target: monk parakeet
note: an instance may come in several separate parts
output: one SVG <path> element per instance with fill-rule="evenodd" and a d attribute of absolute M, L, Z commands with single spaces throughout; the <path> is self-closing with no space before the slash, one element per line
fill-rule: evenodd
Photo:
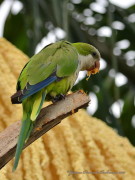
<path fill-rule="evenodd" d="M 28 62 L 22 70 L 18 79 L 17 86 L 17 91 L 11 98 L 12 103 L 15 104 L 22 103 L 23 110 L 23 114 L 21 128 L 16 150 L 15 159 L 13 170 L 16 170 L 22 150 L 24 145 L 29 137 L 31 132 L 33 128 L 34 122 L 39 114 L 43 104 L 45 100 L 50 100 L 59 98 L 61 95 L 65 95 L 73 86 L 78 76 L 79 72 L 83 70 L 87 70 L 89 75 L 97 73 L 99 70 L 100 64 L 99 62 L 100 58 L 100 54 L 98 50 L 93 46 L 89 44 L 83 43 L 71 43 L 67 41 L 60 41 L 49 45 L 45 47 L 37 54 L 30 58 Z"/>

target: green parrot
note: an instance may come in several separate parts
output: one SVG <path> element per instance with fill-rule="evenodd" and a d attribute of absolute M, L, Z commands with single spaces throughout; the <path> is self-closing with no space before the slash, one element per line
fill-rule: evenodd
<path fill-rule="evenodd" d="M 58 100 L 64 96 L 73 86 L 77 78 L 80 71 L 86 70 L 88 71 L 88 75 L 98 73 L 100 65 L 99 61 L 100 59 L 100 54 L 98 50 L 93 46 L 89 44 L 85 43 L 71 43 L 67 41 L 60 41 L 49 45 L 45 47 L 37 54 L 30 58 L 28 62 L 22 70 L 18 79 L 17 86 L 17 91 L 12 97 L 11 95 L 11 100 L 13 104 L 17 104 L 22 103 L 23 111 L 22 123 L 17 145 L 13 170 L 14 171 L 17 167 L 19 160 L 23 147 L 30 135 L 33 128 L 34 122 L 39 114 L 43 104 L 45 100 Z"/>

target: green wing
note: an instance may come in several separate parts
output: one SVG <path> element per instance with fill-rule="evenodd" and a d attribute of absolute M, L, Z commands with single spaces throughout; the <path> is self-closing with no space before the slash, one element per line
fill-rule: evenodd
<path fill-rule="evenodd" d="M 46 47 L 43 49 L 37 54 L 33 56 L 22 71 L 18 81 L 17 89 L 20 90 L 20 89 L 24 89 L 27 83 L 31 84 L 29 85 L 34 85 L 46 79 L 54 73 L 55 73 L 57 77 L 64 77 L 72 75 L 76 70 L 78 65 L 78 55 L 76 50 L 69 42 L 65 41 L 60 41 Z"/>

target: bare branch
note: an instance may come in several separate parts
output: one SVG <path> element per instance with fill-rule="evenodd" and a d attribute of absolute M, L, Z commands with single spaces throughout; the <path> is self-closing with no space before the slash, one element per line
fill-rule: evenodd
<path fill-rule="evenodd" d="M 73 110 L 76 112 L 81 108 L 87 106 L 90 100 L 88 96 L 86 94 L 79 91 L 72 94 L 66 96 L 65 99 L 62 100 L 48 106 L 42 109 L 36 121 L 34 130 L 33 131 L 24 148 L 31 144 L 33 142 L 40 137 L 45 133 L 55 126 L 61 122 L 61 120 L 72 114 Z M 0 133 L 0 169 L 5 165 L 14 157 L 17 141 L 20 129 L 21 121 L 17 121 Z"/>

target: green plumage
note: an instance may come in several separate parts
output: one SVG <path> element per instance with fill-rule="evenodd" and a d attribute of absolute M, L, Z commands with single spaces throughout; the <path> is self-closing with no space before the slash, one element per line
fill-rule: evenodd
<path fill-rule="evenodd" d="M 62 94 L 66 94 L 72 87 L 74 84 L 80 70 L 88 69 L 92 67 L 95 67 L 94 63 L 98 60 L 99 62 L 100 55 L 98 51 L 92 46 L 88 44 L 84 43 L 76 43 L 72 44 L 66 41 L 60 41 L 53 44 L 48 45 L 37 54 L 32 57 L 29 61 L 24 67 L 18 79 L 17 86 L 17 92 L 11 97 L 12 103 L 22 103 L 23 109 L 23 113 L 22 124 L 17 146 L 14 165 L 13 170 L 15 170 L 18 164 L 21 153 L 26 142 L 30 135 L 33 128 L 34 123 L 42 107 L 43 103 L 45 99 L 47 100 L 53 98 Z M 91 55 L 94 51 L 97 56 L 93 57 Z"/>
<path fill-rule="evenodd" d="M 56 76 L 61 78 L 63 78 L 59 81 L 54 82 L 46 87 L 35 94 L 29 97 L 23 101 L 23 113 L 22 124 L 20 133 L 18 141 L 17 148 L 15 156 L 15 160 L 13 170 L 15 170 L 18 164 L 19 159 L 24 145 L 30 134 L 31 133 L 34 122 L 40 111 L 46 95 L 47 95 L 49 99 L 50 97 L 54 97 L 60 94 L 64 94 L 71 88 L 72 82 L 72 76 L 75 72 L 77 68 L 78 64 L 78 55 L 76 49 L 69 42 L 63 41 L 61 41 L 50 45 L 46 47 L 37 54 L 32 57 L 26 65 L 22 71 L 18 79 L 17 88 L 17 90 L 23 90 L 27 84 L 34 85 L 46 79 L 54 73 L 56 74 Z"/>
<path fill-rule="evenodd" d="M 59 42 L 52 44 L 46 47 L 37 54 L 33 56 L 23 70 L 18 80 L 18 81 L 20 85 L 20 89 L 23 89 L 26 85 L 27 81 L 28 82 L 32 85 L 33 84 L 35 84 L 45 79 L 50 76 L 55 71 L 58 77 L 62 77 L 69 76 L 74 73 L 77 67 L 78 63 L 78 56 L 77 51 L 69 42 L 63 41 L 59 41 Z"/>

